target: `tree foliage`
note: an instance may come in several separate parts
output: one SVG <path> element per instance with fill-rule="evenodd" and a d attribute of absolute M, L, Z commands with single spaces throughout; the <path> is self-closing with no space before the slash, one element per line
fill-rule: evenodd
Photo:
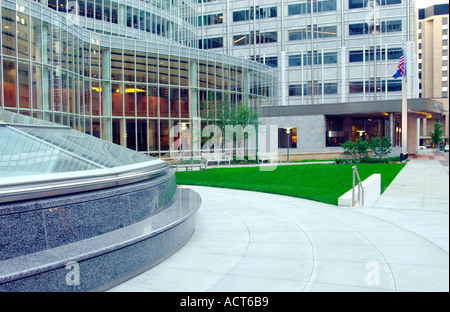
<path fill-rule="evenodd" d="M 440 124 L 440 119 L 438 118 L 436 118 L 434 126 L 434 131 L 429 133 L 431 139 L 435 147 L 439 148 L 439 146 L 443 132 L 442 127 Z"/>

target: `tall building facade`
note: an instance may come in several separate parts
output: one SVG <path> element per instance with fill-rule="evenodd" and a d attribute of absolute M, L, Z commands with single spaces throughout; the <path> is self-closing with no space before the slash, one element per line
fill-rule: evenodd
<path fill-rule="evenodd" d="M 426 98 L 432 98 L 442 103 L 445 110 L 440 122 L 444 131 L 443 135 L 444 143 L 448 144 L 449 134 L 449 119 L 448 80 L 448 36 L 449 8 L 448 4 L 440 4 L 418 10 L 417 31 L 417 43 L 418 53 L 420 88 L 420 96 Z M 429 120 L 423 117 L 420 121 L 421 125 L 420 130 L 420 145 L 432 147 L 432 143 L 429 134 L 434 128 L 435 120 Z"/>
<path fill-rule="evenodd" d="M 417 62 L 414 44 L 414 4 L 412 0 L 254 0 L 243 1 L 230 0 L 199 0 L 199 9 L 200 47 L 257 61 L 278 69 L 279 73 L 280 105 L 301 105 L 393 99 L 401 98 L 401 80 L 396 80 L 391 76 L 396 72 L 399 59 L 403 51 L 407 56 L 409 86 L 408 97 L 418 98 Z"/>
<path fill-rule="evenodd" d="M 229 105 L 248 105 L 254 109 L 258 106 L 275 105 L 277 75 L 271 68 L 259 63 L 232 56 L 198 49 L 198 25 L 197 2 L 193 0 L 132 0 L 128 1 L 102 0 L 38 0 L 1 0 L 0 20 L 1 36 L 0 73 L 1 77 L 0 98 L 0 108 L 65 125 L 89 134 L 156 157 L 168 157 L 181 133 L 170 133 L 174 126 L 184 123 L 196 128 L 204 110 L 215 109 L 215 102 L 204 103 L 211 98 L 218 99 L 229 98 Z M 186 149 L 195 149 L 190 136 L 185 143 L 190 145 Z"/>
<path fill-rule="evenodd" d="M 274 68 L 278 71 L 278 107 L 260 107 L 263 123 L 278 125 L 279 148 L 281 153 L 286 153 L 288 143 L 291 153 L 325 152 L 338 151 L 340 144 L 362 136 L 366 138 L 387 136 L 399 150 L 402 143 L 402 103 L 403 92 L 409 101 L 408 126 L 408 151 L 415 154 L 417 146 L 417 118 L 440 116 L 441 107 L 432 101 L 419 101 L 419 82 L 416 43 L 415 39 L 417 11 L 413 0 L 249 0 L 245 1 L 229 0 L 198 0 L 199 20 L 199 47 L 205 49 L 253 60 Z M 402 54 L 405 60 L 406 77 L 405 83 L 393 77 L 397 70 Z M 294 128 L 296 135 L 290 137 L 292 142 L 286 143 L 286 128 Z"/>

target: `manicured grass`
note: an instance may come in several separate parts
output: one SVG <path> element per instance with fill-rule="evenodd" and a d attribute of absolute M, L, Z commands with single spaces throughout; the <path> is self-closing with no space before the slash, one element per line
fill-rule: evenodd
<path fill-rule="evenodd" d="M 352 188 L 352 165 L 342 164 L 338 165 L 334 164 L 308 164 L 306 165 L 279 166 L 273 171 L 262 171 L 259 167 L 227 168 L 208 169 L 207 171 L 179 172 L 176 173 L 177 183 L 183 185 L 195 185 L 217 187 L 264 192 L 292 196 L 337 205 L 339 197 Z M 403 164 L 358 164 L 357 167 L 362 181 L 371 175 L 377 173 L 381 173 L 381 190 L 384 191 L 405 165 Z"/>

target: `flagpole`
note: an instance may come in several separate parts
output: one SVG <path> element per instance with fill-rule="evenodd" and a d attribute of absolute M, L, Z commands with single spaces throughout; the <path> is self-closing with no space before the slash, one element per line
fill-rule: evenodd
<path fill-rule="evenodd" d="M 402 133 L 402 154 L 406 154 L 408 150 L 407 147 L 407 137 L 408 139 L 407 132 L 408 113 L 407 102 L 407 86 L 406 75 L 402 76 L 402 125 L 401 129 Z"/>

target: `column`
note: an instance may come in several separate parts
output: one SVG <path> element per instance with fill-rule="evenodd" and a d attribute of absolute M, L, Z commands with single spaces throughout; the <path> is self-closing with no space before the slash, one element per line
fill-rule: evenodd
<path fill-rule="evenodd" d="M 347 66 L 346 61 L 346 48 L 343 46 L 341 46 L 340 51 L 340 72 L 341 76 L 340 79 L 341 103 L 347 102 L 346 101 L 346 86 L 347 88 L 346 81 L 346 70 Z"/>
<path fill-rule="evenodd" d="M 198 61 L 191 60 L 190 64 L 189 73 L 189 113 L 191 123 L 189 126 L 190 133 L 192 138 L 191 143 L 192 141 L 192 156 L 199 156 L 201 148 L 201 120 L 198 109 Z"/>
<path fill-rule="evenodd" d="M 101 57 L 102 71 L 101 76 L 102 80 L 101 85 L 102 107 L 101 105 L 102 113 L 102 139 L 107 141 L 112 142 L 112 119 L 111 121 L 112 111 L 111 86 L 110 63 L 111 56 L 109 48 L 106 47 L 101 49 Z"/>

